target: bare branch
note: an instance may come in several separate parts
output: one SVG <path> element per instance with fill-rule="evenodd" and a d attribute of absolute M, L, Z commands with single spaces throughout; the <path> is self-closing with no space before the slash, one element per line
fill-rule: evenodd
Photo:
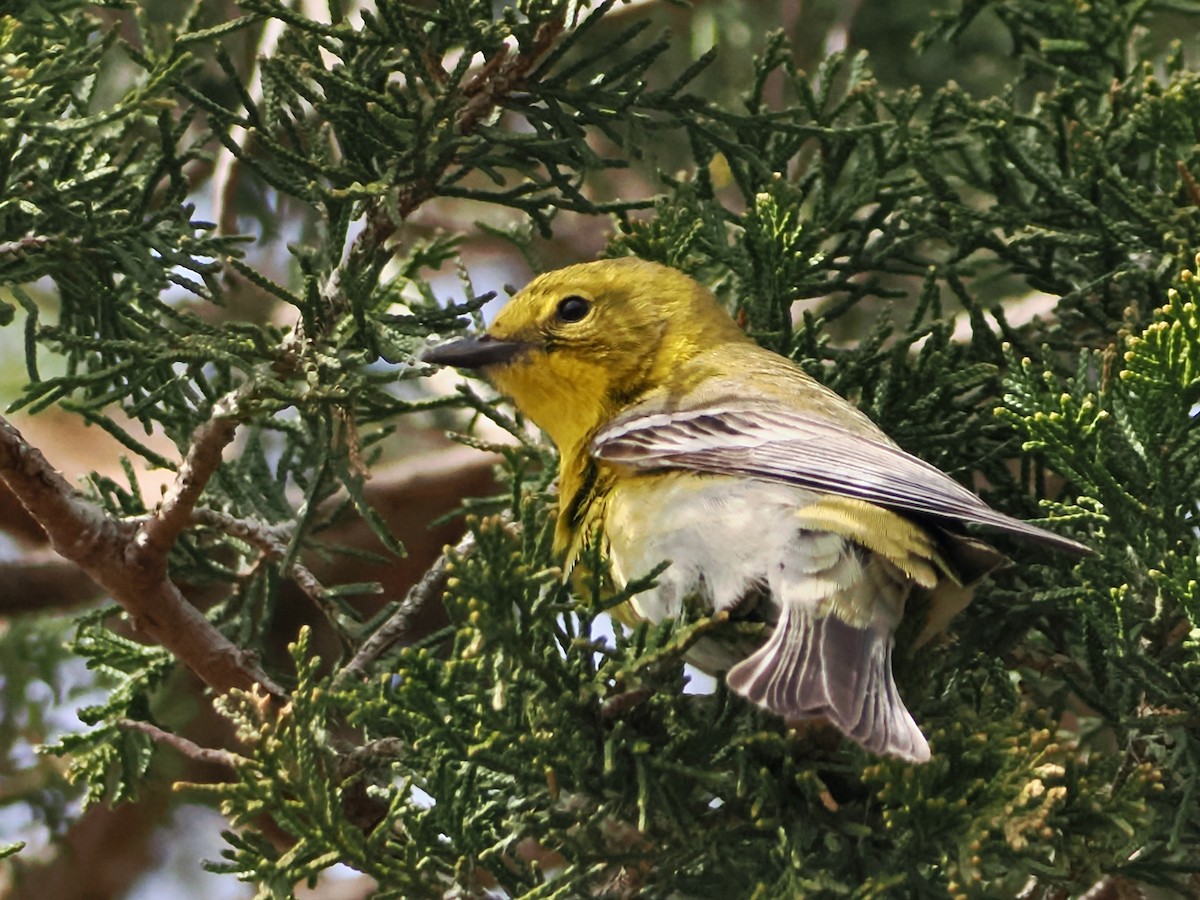
<path fill-rule="evenodd" d="M 232 752 L 221 749 L 203 747 L 186 738 L 166 731 L 147 722 L 122 718 L 115 722 L 122 729 L 139 732 L 148 735 L 156 742 L 172 748 L 185 757 L 200 763 L 220 765 L 235 768 L 250 761 L 246 758 Z"/>
<path fill-rule="evenodd" d="M 17 240 L 0 242 L 0 256 L 13 255 L 19 258 L 23 258 L 26 252 L 32 250 L 40 250 L 50 243 L 53 238 L 43 235 L 28 235 Z"/>
<path fill-rule="evenodd" d="M 206 525 L 245 542 L 256 548 L 266 557 L 275 561 L 285 559 L 288 555 L 291 536 L 290 529 L 251 519 L 240 519 L 215 510 L 203 509 L 192 511 L 191 522 Z M 325 596 L 325 588 L 311 571 L 298 561 L 293 561 L 286 572 L 309 597 L 318 602 Z"/>
<path fill-rule="evenodd" d="M 426 604 L 442 598 L 449 576 L 447 568 L 452 556 L 463 556 L 472 552 L 475 542 L 474 535 L 468 532 L 453 549 L 449 549 L 440 556 L 425 574 L 409 591 L 395 611 L 362 645 L 351 660 L 336 676 L 334 687 L 342 687 L 355 677 L 361 677 L 369 665 L 408 633 L 411 620 Z"/>
<path fill-rule="evenodd" d="M 210 419 L 195 429 L 187 455 L 179 470 L 174 484 L 156 512 L 142 523 L 129 548 L 128 563 L 150 572 L 165 573 L 168 554 L 189 522 L 195 505 L 212 475 L 220 464 L 223 450 L 233 440 L 238 424 L 238 401 L 252 389 L 252 382 L 246 382 L 237 390 L 227 395 L 215 404 Z"/>
<path fill-rule="evenodd" d="M 278 698 L 286 694 L 260 667 L 251 655 L 228 640 L 189 602 L 166 576 L 165 569 L 129 565 L 132 544 L 139 531 L 138 524 L 114 518 L 74 489 L 37 449 L 27 443 L 16 428 L 0 416 L 0 478 L 45 530 L 52 547 L 62 556 L 80 567 L 112 596 L 129 614 L 135 627 L 176 656 L 209 686 L 222 693 L 234 688 L 249 690 L 257 683 Z"/>

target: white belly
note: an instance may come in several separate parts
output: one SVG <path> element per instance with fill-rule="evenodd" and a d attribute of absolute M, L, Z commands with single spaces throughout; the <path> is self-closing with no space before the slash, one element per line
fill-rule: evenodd
<path fill-rule="evenodd" d="M 836 534 L 801 529 L 797 511 L 819 499 L 818 493 L 787 485 L 718 476 L 701 479 L 669 476 L 643 480 L 613 492 L 606 512 L 605 529 L 613 575 L 622 585 L 668 560 L 670 565 L 658 578 L 658 586 L 633 598 L 633 606 L 642 617 L 654 621 L 680 616 L 684 600 L 694 594 L 714 611 L 731 610 L 746 598 L 769 590 L 768 608 L 762 610 L 769 622 L 778 618 L 779 605 L 790 602 L 815 613 L 822 600 L 862 578 L 862 565 L 850 542 Z"/>
<path fill-rule="evenodd" d="M 630 600 L 636 614 L 653 622 L 681 615 L 685 601 L 695 597 L 712 611 L 733 610 L 749 599 L 756 601 L 755 612 L 772 625 L 768 639 L 756 648 L 717 638 L 704 639 L 689 651 L 688 660 L 710 672 L 727 671 L 727 682 L 734 691 L 789 720 L 825 715 L 841 731 L 870 750 L 915 761 L 929 759 L 929 746 L 899 696 L 891 672 L 892 638 L 913 583 L 893 564 L 845 537 L 806 523 L 805 509 L 820 500 L 821 494 L 788 485 L 735 478 L 662 475 L 633 479 L 614 488 L 604 512 L 604 528 L 612 574 L 621 586 L 669 561 L 655 586 Z"/>

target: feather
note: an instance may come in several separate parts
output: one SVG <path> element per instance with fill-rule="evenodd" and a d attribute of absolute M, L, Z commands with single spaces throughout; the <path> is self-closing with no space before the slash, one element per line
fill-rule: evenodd
<path fill-rule="evenodd" d="M 803 411 L 763 403 L 760 399 L 753 409 L 728 406 L 651 413 L 635 408 L 599 430 L 591 442 L 590 453 L 600 460 L 646 470 L 688 470 L 777 481 L 854 498 L 897 510 L 991 527 L 1080 555 L 1092 552 L 1078 542 L 995 511 L 970 491 L 936 468 L 899 448 L 881 435 L 877 438 Z"/>
<path fill-rule="evenodd" d="M 730 688 L 753 702 L 789 720 L 826 716 L 838 729 L 871 752 L 895 756 L 915 763 L 930 759 L 929 745 L 900 697 L 892 675 L 891 662 L 892 640 L 890 631 L 873 625 L 858 628 L 832 615 L 817 616 L 788 603 L 769 640 L 760 649 L 728 671 L 726 679 Z"/>

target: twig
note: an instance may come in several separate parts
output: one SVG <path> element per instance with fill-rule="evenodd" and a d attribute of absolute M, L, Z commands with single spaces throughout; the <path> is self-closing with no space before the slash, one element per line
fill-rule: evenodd
<path fill-rule="evenodd" d="M 554 44 L 565 27 L 565 16 L 560 13 L 537 28 L 530 47 L 514 54 L 507 46 L 487 61 L 463 87 L 463 93 L 468 99 L 456 119 L 456 129 L 461 136 L 468 136 L 497 109 L 502 100 L 523 87 L 525 79 L 544 55 Z M 395 215 L 390 214 L 388 205 L 377 199 L 368 207 L 365 226 L 354 241 L 343 265 L 336 267 L 321 287 L 321 297 L 336 311 L 341 305 L 344 273 L 369 269 L 373 263 L 382 264 L 389 240 L 401 223 L 435 194 L 439 178 L 455 161 L 452 155 L 447 155 L 423 177 L 400 189 L 394 205 Z"/>
<path fill-rule="evenodd" d="M 190 521 L 219 530 L 228 535 L 244 541 L 259 550 L 265 557 L 275 561 L 286 559 L 289 553 L 290 529 L 255 520 L 242 519 L 211 509 L 192 510 Z M 306 595 L 319 603 L 324 599 L 326 589 L 309 569 L 298 561 L 293 561 L 288 568 L 286 574 L 291 577 Z"/>
<path fill-rule="evenodd" d="M 196 428 L 186 457 L 178 472 L 174 484 L 156 512 L 142 523 L 129 548 L 128 563 L 148 571 L 165 573 L 168 554 L 189 522 L 195 505 L 212 475 L 220 464 L 224 448 L 232 441 L 239 423 L 238 414 L 239 401 L 252 390 L 253 381 L 249 381 L 215 403 L 210 419 Z"/>
<path fill-rule="evenodd" d="M 489 60 L 471 79 L 463 88 L 463 94 L 470 98 L 458 116 L 457 124 L 460 134 L 470 135 L 482 120 L 486 119 L 496 107 L 500 98 L 520 89 L 526 77 L 545 53 L 551 48 L 565 27 L 565 18 L 561 14 L 541 24 L 535 33 L 531 48 L 512 56 L 506 46 Z"/>
<path fill-rule="evenodd" d="M 0 256 L 13 255 L 19 259 L 23 259 L 27 251 L 44 248 L 52 241 L 50 237 L 43 235 L 29 235 L 14 241 L 0 242 Z"/>
<path fill-rule="evenodd" d="M 0 478 L 44 529 L 54 550 L 77 565 L 106 590 L 129 614 L 135 626 L 174 655 L 214 690 L 223 693 L 235 688 L 249 690 L 258 683 L 276 698 L 286 694 L 259 666 L 251 655 L 228 640 L 188 601 L 166 576 L 165 567 L 130 566 L 127 561 L 135 536 L 142 532 L 138 525 L 115 518 L 76 491 L 37 449 L 28 444 L 16 428 L 0 415 Z"/>
<path fill-rule="evenodd" d="M 474 549 L 475 539 L 473 533 L 467 533 L 455 547 L 441 554 L 420 580 L 408 592 L 396 610 L 362 645 L 350 661 L 337 675 L 334 682 L 334 688 L 344 687 L 351 679 L 362 676 L 369 665 L 407 634 L 412 619 L 427 603 L 440 599 L 445 590 L 449 575 L 447 567 L 451 557 L 468 555 Z"/>
<path fill-rule="evenodd" d="M 117 726 L 126 730 L 139 732 L 148 735 L 156 742 L 172 748 L 187 758 L 201 763 L 221 765 L 233 768 L 249 763 L 248 759 L 230 751 L 203 747 L 186 738 L 166 731 L 148 722 L 123 718 L 116 721 Z"/>
<path fill-rule="evenodd" d="M 629 711 L 645 703 L 654 694 L 651 690 L 643 688 L 620 692 L 605 699 L 601 704 L 600 710 L 601 718 L 606 721 L 623 717 Z"/>

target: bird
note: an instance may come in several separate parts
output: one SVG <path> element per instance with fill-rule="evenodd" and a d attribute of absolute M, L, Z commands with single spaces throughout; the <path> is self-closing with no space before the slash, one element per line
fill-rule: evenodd
<path fill-rule="evenodd" d="M 871 753 L 917 763 L 931 759 L 929 744 L 900 695 L 891 669 L 896 630 L 908 606 L 921 597 L 942 621 L 965 606 L 977 584 L 1007 559 L 962 526 L 980 525 L 1082 556 L 1091 551 L 1079 542 L 996 511 L 948 475 L 897 446 L 867 415 L 785 357 L 755 343 L 704 286 L 677 269 L 633 256 L 576 264 L 540 275 L 510 298 L 484 333 L 437 344 L 423 353 L 423 362 L 479 371 L 555 444 L 560 458 L 554 545 L 570 573 L 596 541 L 617 589 L 664 566 L 649 586 L 614 612 L 623 624 L 682 617 L 697 603 L 702 611 L 765 624 L 765 640 L 705 638 L 687 657 L 701 669 L 724 677 L 732 692 L 794 724 L 821 717 Z M 945 624 L 929 621 L 924 634 Z"/>

